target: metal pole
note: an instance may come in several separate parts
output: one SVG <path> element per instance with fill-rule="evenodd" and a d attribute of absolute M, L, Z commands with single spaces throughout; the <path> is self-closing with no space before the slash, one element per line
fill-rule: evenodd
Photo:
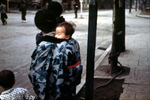
<path fill-rule="evenodd" d="M 79 18 L 83 18 L 82 15 L 82 2 L 84 1 L 80 0 L 80 5 L 81 17 Z"/>
<path fill-rule="evenodd" d="M 90 5 L 89 8 L 89 19 L 88 34 L 88 41 L 87 56 L 87 64 L 86 79 L 86 85 L 85 96 L 85 100 L 93 100 L 93 90 L 94 74 L 94 66 L 95 50 L 96 35 L 97 23 L 97 1 L 93 0 L 92 0 L 89 5 Z"/>

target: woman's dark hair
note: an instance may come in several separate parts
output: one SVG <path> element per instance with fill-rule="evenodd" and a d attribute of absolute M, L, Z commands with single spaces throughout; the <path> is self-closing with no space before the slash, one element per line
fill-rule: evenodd
<path fill-rule="evenodd" d="M 72 36 L 72 34 L 73 34 L 75 30 L 73 26 L 73 22 L 72 24 L 67 22 L 63 22 L 61 23 L 56 27 L 64 27 L 66 31 L 66 35 L 68 35 Z M 75 25 L 74 24 L 74 26 L 75 26 Z"/>
<path fill-rule="evenodd" d="M 27 3 L 23 0 L 21 0 L 21 3 L 23 4 Z"/>
<path fill-rule="evenodd" d="M 15 76 L 13 72 L 9 70 L 4 70 L 0 72 L 0 86 L 2 86 L 4 88 L 12 88 L 15 82 L 15 80 L 14 82 Z"/>
<path fill-rule="evenodd" d="M 5 0 L 0 0 L 0 3 L 5 4 Z"/>
<path fill-rule="evenodd" d="M 49 2 L 48 9 L 48 10 L 52 12 L 57 16 L 55 17 L 59 17 L 62 13 L 63 10 L 61 4 L 59 2 L 53 1 L 51 2 Z"/>
<path fill-rule="evenodd" d="M 42 9 L 44 10 L 39 10 L 36 14 L 34 19 L 36 27 L 40 29 L 42 31 L 46 33 L 51 32 L 56 26 L 56 18 L 54 14 L 48 10 L 46 9 Z"/>

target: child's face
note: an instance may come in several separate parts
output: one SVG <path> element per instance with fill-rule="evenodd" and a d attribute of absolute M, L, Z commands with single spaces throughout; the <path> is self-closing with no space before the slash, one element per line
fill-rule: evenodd
<path fill-rule="evenodd" d="M 56 28 L 56 32 L 54 36 L 54 37 L 60 39 L 64 39 L 68 40 L 70 37 L 70 35 L 66 35 L 66 31 L 64 27 L 58 27 Z"/>

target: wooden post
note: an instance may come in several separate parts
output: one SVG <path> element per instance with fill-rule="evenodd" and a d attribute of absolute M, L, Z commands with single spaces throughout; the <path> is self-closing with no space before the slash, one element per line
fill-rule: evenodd
<path fill-rule="evenodd" d="M 130 2 L 129 13 L 131 13 L 132 4 L 132 0 L 130 0 Z"/>
<path fill-rule="evenodd" d="M 110 74 L 116 73 L 118 70 L 118 66 L 117 66 L 119 53 L 125 51 L 125 0 L 112 0 L 114 1 L 113 16 L 113 32 L 112 43 L 112 47 L 110 55 L 109 55 L 111 67 Z"/>
<path fill-rule="evenodd" d="M 136 0 L 136 4 L 135 11 L 137 11 L 137 0 Z"/>
<path fill-rule="evenodd" d="M 87 56 L 87 64 L 86 79 L 86 85 L 85 96 L 85 100 L 93 100 L 93 90 L 94 74 L 94 66 L 95 50 L 96 35 L 97 23 L 97 1 L 93 0 L 92 0 L 89 5 L 90 5 L 89 8 L 89 19 L 88 34 L 88 41 Z"/>
<path fill-rule="evenodd" d="M 141 5 L 140 0 L 139 1 L 139 10 L 141 10 Z"/>
<path fill-rule="evenodd" d="M 7 12 L 9 12 L 9 0 L 7 0 Z"/>

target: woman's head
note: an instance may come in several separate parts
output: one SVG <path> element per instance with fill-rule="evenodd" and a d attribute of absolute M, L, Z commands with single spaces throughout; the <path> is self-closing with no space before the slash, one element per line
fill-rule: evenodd
<path fill-rule="evenodd" d="M 50 2 L 48 6 L 48 10 L 52 12 L 57 16 L 55 17 L 58 17 L 62 14 L 63 10 L 61 4 L 59 2 L 53 1 L 51 2 Z"/>
<path fill-rule="evenodd" d="M 56 26 L 56 18 L 54 14 L 48 10 L 46 9 L 42 10 L 41 10 L 37 12 L 34 19 L 35 23 L 35 24 L 37 27 L 38 28 L 45 33 L 48 33 L 52 31 Z"/>

